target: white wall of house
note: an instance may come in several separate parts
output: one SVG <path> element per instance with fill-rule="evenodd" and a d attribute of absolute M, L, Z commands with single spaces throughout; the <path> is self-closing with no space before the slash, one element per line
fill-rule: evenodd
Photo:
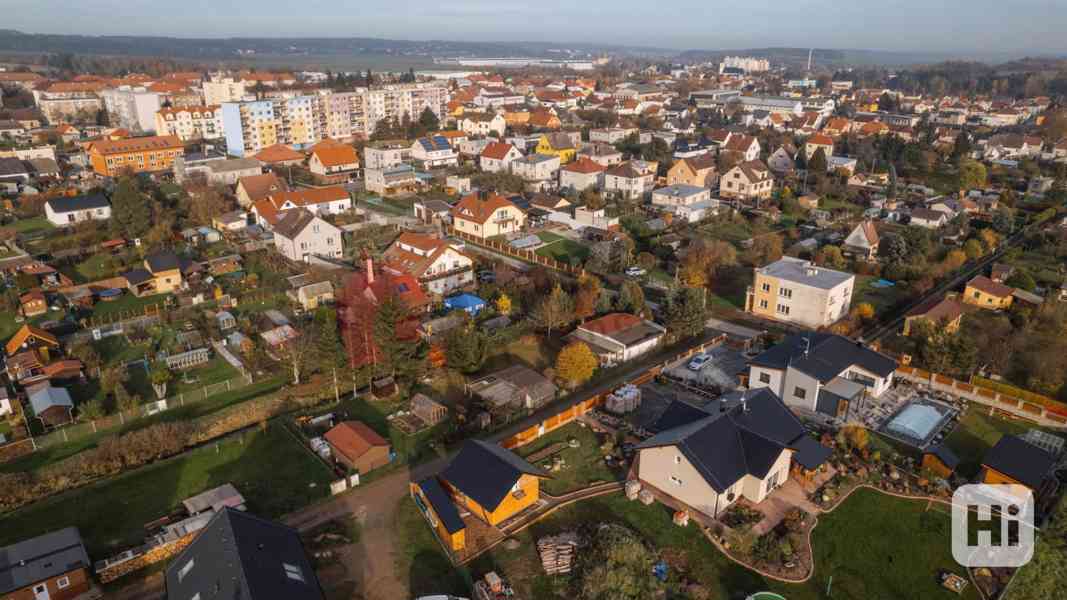
<path fill-rule="evenodd" d="M 785 373 L 781 370 L 768 368 L 754 365 L 750 365 L 749 378 L 749 388 L 754 390 L 766 387 L 773 391 L 779 398 L 783 398 L 783 385 L 785 378 Z"/>
<path fill-rule="evenodd" d="M 58 227 L 63 227 L 90 220 L 108 220 L 111 216 L 111 207 L 107 206 L 98 208 L 60 213 L 54 212 L 46 202 L 45 207 L 46 217 L 50 223 Z"/>
<path fill-rule="evenodd" d="M 291 260 L 298 262 L 307 262 L 311 256 L 319 256 L 341 258 L 343 249 L 341 231 L 316 216 L 307 226 L 292 239 L 287 238 L 276 232 L 274 236 L 275 245 L 278 251 Z"/>

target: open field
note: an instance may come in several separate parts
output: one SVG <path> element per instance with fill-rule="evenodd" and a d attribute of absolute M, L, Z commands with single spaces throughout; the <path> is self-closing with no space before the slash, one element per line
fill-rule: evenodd
<path fill-rule="evenodd" d="M 618 478 L 605 464 L 598 440 L 598 436 L 588 428 L 574 422 L 556 430 L 519 449 L 519 454 L 525 458 L 543 449 L 558 443 L 566 443 L 572 438 L 577 440 L 579 444 L 578 448 L 565 447 L 556 455 L 563 459 L 565 465 L 560 470 L 552 472 L 550 468 L 551 479 L 543 480 L 540 485 L 542 490 L 554 495 L 558 495 L 584 488 L 592 484 L 614 480 Z M 545 458 L 535 465 L 544 468 L 553 459 Z"/>
<path fill-rule="evenodd" d="M 554 259 L 560 262 L 570 264 L 572 258 L 579 261 L 584 261 L 590 254 L 588 247 L 568 238 L 549 232 L 542 232 L 537 235 L 547 244 L 534 251 L 538 255 Z"/>

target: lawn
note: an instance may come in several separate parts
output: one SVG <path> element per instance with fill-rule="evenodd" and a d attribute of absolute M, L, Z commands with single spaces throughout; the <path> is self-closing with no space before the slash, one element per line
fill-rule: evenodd
<path fill-rule="evenodd" d="M 106 302 L 98 302 L 94 305 L 92 315 L 93 319 L 126 318 L 143 315 L 145 306 L 156 304 L 162 310 L 169 295 L 155 295 L 139 298 L 126 290 L 118 299 Z"/>
<path fill-rule="evenodd" d="M 75 266 L 75 271 L 86 281 L 96 281 L 116 275 L 116 269 L 117 259 L 107 252 L 94 254 Z"/>
<path fill-rule="evenodd" d="M 647 507 L 618 494 L 584 501 L 565 507 L 516 536 L 521 546 L 513 551 L 500 546 L 475 560 L 469 568 L 477 576 L 495 568 L 516 587 L 517 597 L 540 598 L 573 597 L 559 592 L 561 587 L 543 574 L 534 550 L 535 539 L 587 524 L 609 521 L 623 524 L 639 533 L 662 553 L 671 556 L 674 576 L 682 569 L 686 579 L 701 583 L 710 593 L 709 598 L 740 598 L 758 591 L 771 590 L 793 600 L 823 600 L 831 575 L 833 579 L 831 597 L 835 600 L 895 600 L 901 598 L 948 598 L 952 596 L 935 582 L 938 569 L 945 568 L 961 574 L 964 570 L 951 559 L 948 515 L 940 510 L 925 511 L 926 503 L 890 497 L 870 490 L 859 490 L 832 514 L 821 516 L 813 537 L 817 573 L 806 583 L 797 585 L 769 581 L 725 558 L 692 524 L 684 529 L 672 524 L 670 511 L 659 503 Z M 977 599 L 973 586 L 961 597 Z"/>
<path fill-rule="evenodd" d="M 69 525 L 78 526 L 91 556 L 102 558 L 118 549 L 142 541 L 145 535 L 144 524 L 170 512 L 185 498 L 223 483 L 233 483 L 246 499 L 250 512 L 268 518 L 277 518 L 326 495 L 332 475 L 324 465 L 307 451 L 281 425 L 272 425 L 266 432 L 252 431 L 134 471 L 112 479 L 48 499 L 0 517 L 0 546 Z"/>
<path fill-rule="evenodd" d="M 572 260 L 583 261 L 589 256 L 590 252 L 588 247 L 573 240 L 548 232 L 542 232 L 537 234 L 546 245 L 542 246 L 535 251 L 538 255 L 556 260 L 563 263 L 570 264 Z"/>
<path fill-rule="evenodd" d="M 534 336 L 530 339 L 524 341 L 524 336 L 503 346 L 495 345 L 490 348 L 490 353 L 478 374 L 488 374 L 515 364 L 522 364 L 537 371 L 541 371 L 554 364 L 559 347 L 555 340 L 546 340 L 538 336 Z"/>
<path fill-rule="evenodd" d="M 447 421 L 412 435 L 407 434 L 390 424 L 386 416 L 404 407 L 405 403 L 390 401 L 372 401 L 362 397 L 350 397 L 342 399 L 341 404 L 333 411 L 344 413 L 344 419 L 361 421 L 390 441 L 397 458 L 390 465 L 374 471 L 372 475 L 377 478 L 394 466 L 410 463 L 416 463 L 438 456 L 437 452 L 429 445 L 443 434 L 449 425 Z"/>
<path fill-rule="evenodd" d="M 895 286 L 879 288 L 872 285 L 880 279 L 876 277 L 856 275 L 856 286 L 853 292 L 852 307 L 862 303 L 869 303 L 874 307 L 876 315 L 880 316 L 890 309 L 900 300 L 901 291 Z"/>
<path fill-rule="evenodd" d="M 173 379 L 168 385 L 168 396 L 195 391 L 208 385 L 223 382 L 238 376 L 239 374 L 227 361 L 220 356 L 215 356 L 208 362 L 198 367 L 175 373 Z"/>
<path fill-rule="evenodd" d="M 969 479 L 975 477 L 979 473 L 984 455 L 1003 435 L 1024 433 L 1034 426 L 1021 421 L 1011 421 L 988 415 L 988 409 L 972 405 L 962 414 L 959 424 L 944 442 L 957 456 L 960 460 L 958 472 Z"/>
<path fill-rule="evenodd" d="M 723 240 L 737 244 L 752 237 L 754 232 L 749 224 L 742 219 L 738 220 L 732 219 L 713 219 L 712 221 L 701 225 L 698 229 L 710 239 Z"/>
<path fill-rule="evenodd" d="M 21 219 L 8 226 L 13 229 L 18 233 L 28 233 L 36 231 L 50 231 L 56 227 L 43 216 L 39 216 L 27 219 Z"/>
<path fill-rule="evenodd" d="M 552 464 L 552 459 L 548 458 L 540 460 L 537 465 L 551 472 L 551 479 L 541 481 L 541 489 L 553 495 L 559 495 L 587 487 L 594 483 L 616 480 L 618 476 L 607 467 L 604 461 L 597 435 L 587 427 L 580 426 L 578 422 L 573 422 L 550 433 L 519 449 L 519 454 L 525 458 L 543 449 L 560 442 L 565 443 L 574 438 L 581 444 L 576 448 L 566 447 L 556 455 L 564 460 L 564 467 L 554 472 L 545 466 Z"/>

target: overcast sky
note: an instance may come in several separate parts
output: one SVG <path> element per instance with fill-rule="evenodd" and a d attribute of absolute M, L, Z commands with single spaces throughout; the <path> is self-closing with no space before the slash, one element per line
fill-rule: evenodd
<path fill-rule="evenodd" d="M 183 0 L 0 0 L 0 26 L 32 33 L 150 35 L 189 37 L 230 37 L 362 36 L 390 38 L 495 41 L 580 41 L 688 49 L 718 49 L 773 46 L 868 49 L 960 53 L 1067 53 L 1067 0 L 744 0 L 673 0 L 669 1 L 623 0 Z"/>

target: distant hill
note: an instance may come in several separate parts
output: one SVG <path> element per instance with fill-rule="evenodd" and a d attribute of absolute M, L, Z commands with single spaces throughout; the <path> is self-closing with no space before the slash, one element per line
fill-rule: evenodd
<path fill-rule="evenodd" d="M 908 52 L 856 49 L 825 49 L 815 48 L 813 54 L 813 64 L 820 67 L 869 66 L 887 66 L 894 67 L 936 63 L 952 60 L 969 59 L 993 63 L 1020 58 L 1017 54 L 991 53 L 978 56 L 967 56 L 963 54 L 915 51 Z M 809 48 L 766 47 L 760 48 L 721 50 L 691 50 L 683 52 L 679 55 L 679 60 L 688 61 L 715 61 L 729 55 L 750 56 L 767 59 L 773 64 L 794 67 L 804 66 L 808 58 Z"/>

